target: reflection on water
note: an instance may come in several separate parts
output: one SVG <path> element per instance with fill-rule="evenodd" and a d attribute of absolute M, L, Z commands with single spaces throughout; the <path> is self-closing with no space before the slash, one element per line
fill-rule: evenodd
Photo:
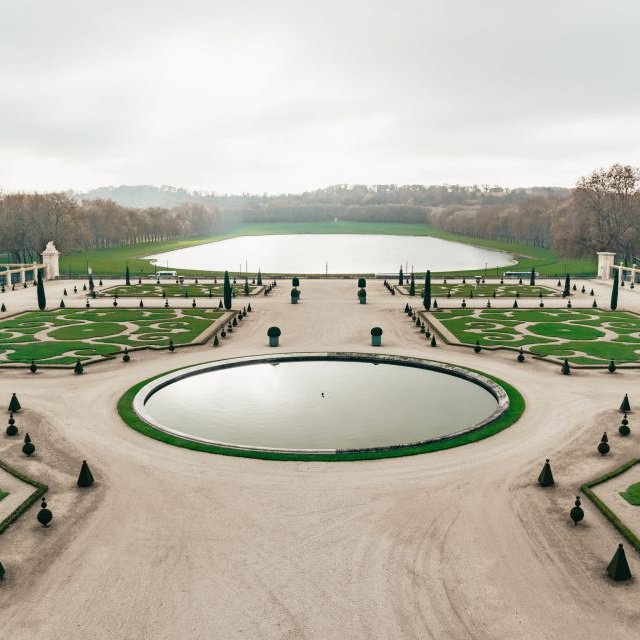
<path fill-rule="evenodd" d="M 423 236 L 362 235 L 358 234 L 308 234 L 304 235 L 285 235 L 245 236 L 154 255 L 149 257 L 157 260 L 158 267 L 211 270 L 244 270 L 246 262 L 250 272 L 260 269 L 264 272 L 310 274 L 327 273 L 396 273 L 401 265 L 420 271 L 458 271 L 475 269 L 482 271 L 512 263 L 513 257 L 508 254 Z"/>
<path fill-rule="evenodd" d="M 155 393 L 146 403 L 146 408 L 152 418 L 165 427 L 188 435 L 224 443 L 258 447 L 293 448 L 348 448 L 384 446 L 422 441 L 462 430 L 491 416 L 497 405 L 495 398 L 483 388 L 466 380 L 429 370 L 390 364 L 378 366 L 362 362 L 305 361 L 301 362 L 282 362 L 278 366 L 262 363 L 203 373 L 174 382 Z"/>

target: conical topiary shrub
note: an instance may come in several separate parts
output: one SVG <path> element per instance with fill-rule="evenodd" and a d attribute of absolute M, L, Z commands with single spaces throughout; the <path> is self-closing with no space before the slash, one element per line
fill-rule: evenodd
<path fill-rule="evenodd" d="M 0 307 L 0 312 L 6 312 L 6 307 L 4 303 L 2 303 Z"/>
<path fill-rule="evenodd" d="M 430 346 L 433 347 L 437 347 L 437 344 L 435 334 L 431 336 Z"/>
<path fill-rule="evenodd" d="M 617 368 L 613 359 L 612 358 L 607 368 L 610 373 L 615 373 L 615 372 Z"/>
<path fill-rule="evenodd" d="M 82 364 L 80 360 L 78 359 L 75 365 L 74 369 L 74 373 L 80 375 L 78 374 L 83 374 L 84 369 Z"/>
<path fill-rule="evenodd" d="M 94 482 L 94 478 L 86 460 L 83 460 L 80 472 L 77 481 L 77 487 L 90 487 Z"/>
<path fill-rule="evenodd" d="M 513 308 L 515 309 L 519 307 L 518 306 L 517 300 L 514 300 L 512 307 Z"/>
<path fill-rule="evenodd" d="M 599 443 L 597 448 L 599 453 L 603 456 L 609 453 L 610 449 L 610 445 L 608 443 L 608 438 L 606 432 L 605 432 L 602 437 L 600 443 Z"/>
<path fill-rule="evenodd" d="M 168 347 L 169 351 L 173 353 L 175 349 L 175 346 L 173 341 L 171 337 L 169 339 L 169 343 Z"/>
<path fill-rule="evenodd" d="M 6 573 L 5 569 L 1 562 L 0 563 L 0 579 L 4 578 L 4 577 Z"/>
<path fill-rule="evenodd" d="M 628 394 L 625 393 L 625 395 L 622 402 L 620 406 L 620 412 L 625 413 L 630 413 L 631 411 L 630 403 L 628 398 Z"/>
<path fill-rule="evenodd" d="M 517 357 L 517 361 L 520 363 L 521 363 L 525 361 L 525 357 L 522 346 L 521 348 L 520 346 L 519 352 Z"/>
<path fill-rule="evenodd" d="M 584 512 L 581 507 L 581 503 L 580 498 L 581 497 L 577 496 L 575 501 L 574 506 L 570 511 L 570 517 L 575 526 L 579 522 L 584 518 Z"/>
<path fill-rule="evenodd" d="M 624 550 L 623 545 L 620 543 L 612 559 L 607 568 L 607 572 L 610 578 L 615 581 L 626 581 L 630 580 L 632 576 L 626 557 Z"/>
<path fill-rule="evenodd" d="M 21 406 L 16 394 L 17 393 L 12 393 L 12 396 L 8 407 L 8 411 L 12 413 L 15 413 L 21 410 Z"/>
<path fill-rule="evenodd" d="M 247 312 L 251 312 L 252 310 L 251 304 L 250 302 L 247 306 Z"/>
<path fill-rule="evenodd" d="M 65 303 L 63 299 L 61 299 L 59 306 L 59 308 L 66 308 L 66 307 Z"/>
<path fill-rule="evenodd" d="M 29 369 L 32 374 L 34 374 L 36 373 L 38 368 L 35 362 L 36 361 L 32 359 Z"/>
<path fill-rule="evenodd" d="M 213 342 L 213 346 L 216 347 L 218 347 L 220 343 L 219 344 L 219 339 L 217 333 L 214 336 Z"/>
<path fill-rule="evenodd" d="M 24 439 L 24 443 L 22 449 L 23 454 L 27 456 L 31 456 L 35 451 L 35 447 L 30 438 L 27 432 Z"/>
<path fill-rule="evenodd" d="M 538 482 L 540 486 L 545 487 L 553 486 L 555 483 L 550 464 L 550 460 L 547 458 L 540 474 L 538 478 Z"/>
<path fill-rule="evenodd" d="M 51 511 L 47 507 L 47 502 L 43 496 L 41 504 L 41 508 L 37 515 L 37 521 L 45 527 L 48 526 L 52 519 L 53 515 Z"/>
<path fill-rule="evenodd" d="M 564 375 L 570 375 L 571 371 L 569 363 L 568 364 L 568 359 L 565 358 L 563 364 L 562 363 L 561 373 Z"/>

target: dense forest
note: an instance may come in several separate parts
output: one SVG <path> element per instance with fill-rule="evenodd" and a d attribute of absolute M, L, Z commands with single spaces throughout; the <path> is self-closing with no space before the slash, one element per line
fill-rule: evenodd
<path fill-rule="evenodd" d="M 0 195 L 0 251 L 9 253 L 16 262 L 34 260 L 47 241 L 53 239 L 62 251 L 71 251 L 204 236 L 234 228 L 243 223 L 310 222 L 335 220 L 429 224 L 440 229 L 464 235 L 550 248 L 567 257 L 592 256 L 597 249 L 615 251 L 620 259 L 630 261 L 640 254 L 640 169 L 616 164 L 579 179 L 574 189 L 552 187 L 509 189 L 494 186 L 338 185 L 299 194 L 263 195 L 244 194 L 233 196 L 168 187 L 136 186 L 105 187 L 82 194 L 65 193 Z"/>
<path fill-rule="evenodd" d="M 67 193 L 19 194 L 5 194 L 0 197 L 0 252 L 7 254 L 12 262 L 31 262 L 39 259 L 39 255 L 49 240 L 54 240 L 59 250 L 69 252 L 95 248 L 101 248 L 208 235 L 218 230 L 219 214 L 214 207 L 186 202 L 171 208 L 151 207 L 141 209 L 123 206 L 111 200 L 98 199 L 79 201 Z"/>

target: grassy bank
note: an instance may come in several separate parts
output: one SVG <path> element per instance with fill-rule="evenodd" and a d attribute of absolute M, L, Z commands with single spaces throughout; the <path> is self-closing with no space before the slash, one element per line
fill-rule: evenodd
<path fill-rule="evenodd" d="M 428 225 L 391 223 L 362 223 L 339 221 L 337 222 L 250 224 L 236 227 L 226 233 L 194 239 L 160 243 L 147 243 L 139 245 L 89 251 L 62 256 L 60 266 L 61 275 L 82 275 L 87 273 L 87 266 L 91 267 L 95 274 L 117 276 L 124 273 L 125 265 L 129 264 L 132 277 L 154 273 L 154 267 L 146 260 L 141 259 L 142 256 L 179 249 L 238 236 L 257 235 L 332 233 L 349 234 L 375 234 L 428 236 L 510 253 L 516 256 L 518 264 L 508 269 L 526 271 L 533 268 L 542 275 L 557 276 L 568 272 L 574 275 L 594 275 L 596 271 L 596 260 L 565 258 L 548 249 L 493 240 L 474 238 L 446 232 Z M 205 275 L 213 272 L 180 269 L 180 273 L 187 275 Z M 495 275 L 504 268 L 494 271 L 490 270 L 487 275 Z M 457 272 L 461 275 L 476 273 L 475 271 Z"/>

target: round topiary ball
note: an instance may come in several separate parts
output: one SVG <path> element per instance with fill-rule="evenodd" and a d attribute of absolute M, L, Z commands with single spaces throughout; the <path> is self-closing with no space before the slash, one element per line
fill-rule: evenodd
<path fill-rule="evenodd" d="M 38 368 L 35 362 L 36 361 L 32 359 L 29 369 L 31 373 L 35 374 Z"/>
<path fill-rule="evenodd" d="M 628 425 L 626 424 L 621 424 L 618 429 L 621 436 L 625 437 L 630 435 L 630 431 L 631 431 Z"/>
<path fill-rule="evenodd" d="M 607 442 L 601 441 L 598 445 L 597 449 L 600 454 L 604 456 L 604 455 L 608 454 L 610 450 L 610 446 Z"/>
<path fill-rule="evenodd" d="M 29 456 L 31 456 L 35 451 L 35 447 L 31 441 L 25 441 L 22 447 L 22 451 L 24 455 Z"/>
<path fill-rule="evenodd" d="M 47 504 L 43 496 L 41 504 L 41 508 L 37 515 L 37 521 L 45 527 L 48 526 L 52 519 L 53 515 L 51 511 L 47 508 Z"/>

